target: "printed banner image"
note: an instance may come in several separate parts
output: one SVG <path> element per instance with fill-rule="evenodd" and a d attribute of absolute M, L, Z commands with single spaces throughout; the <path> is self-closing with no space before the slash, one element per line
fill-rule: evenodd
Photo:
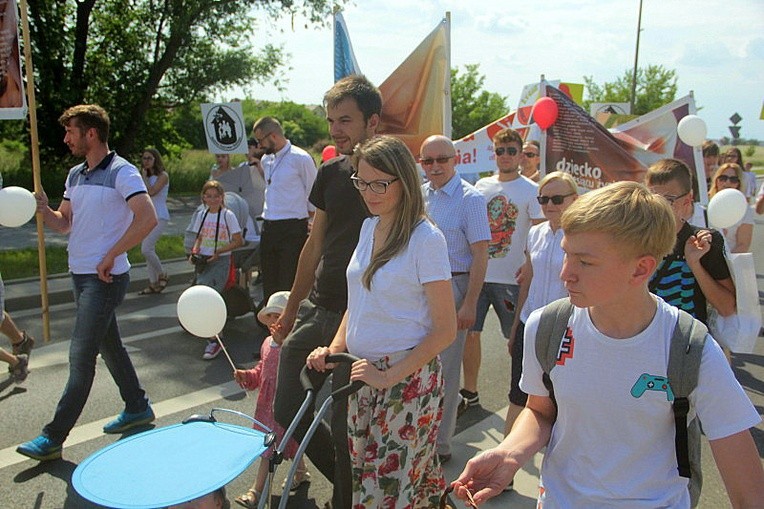
<path fill-rule="evenodd" d="M 18 21 L 18 12 L 16 0 L 0 0 L 0 119 L 24 119 L 26 115 L 26 98 L 23 90 L 19 46 Z"/>

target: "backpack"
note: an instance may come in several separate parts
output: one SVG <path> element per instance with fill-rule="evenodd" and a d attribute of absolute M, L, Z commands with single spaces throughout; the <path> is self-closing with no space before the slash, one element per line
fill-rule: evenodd
<path fill-rule="evenodd" d="M 692 507 L 697 506 L 702 485 L 700 429 L 700 424 L 697 414 L 688 425 L 687 418 L 690 407 L 688 396 L 697 386 L 701 357 L 708 331 L 706 325 L 679 309 L 679 317 L 672 335 L 667 374 L 674 397 L 672 408 L 675 422 L 675 446 L 679 476 L 689 478 L 688 488 Z M 536 356 L 543 370 L 543 382 L 556 406 L 552 384 L 549 374 L 555 365 L 560 348 L 573 308 L 568 297 L 552 302 L 543 309 L 539 322 L 535 346 Z"/>

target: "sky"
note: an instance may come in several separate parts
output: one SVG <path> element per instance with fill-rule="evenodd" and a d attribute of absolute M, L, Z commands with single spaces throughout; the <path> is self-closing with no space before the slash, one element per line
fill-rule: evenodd
<path fill-rule="evenodd" d="M 384 81 L 450 10 L 451 14 L 451 67 L 461 69 L 467 64 L 479 64 L 486 90 L 506 96 L 511 109 L 515 109 L 523 86 L 538 81 L 542 73 L 547 79 L 583 83 L 583 76 L 592 76 L 596 84 L 612 81 L 634 67 L 639 0 L 571 0 L 523 2 L 512 0 L 416 0 L 357 0 L 343 11 L 356 58 L 363 73 L 376 85 Z M 742 119 L 740 137 L 764 140 L 764 120 L 759 119 L 764 102 L 764 0 L 643 0 L 638 66 L 643 67 L 653 64 L 676 70 L 679 98 L 693 92 L 699 115 L 706 122 L 710 139 L 729 135 L 730 117 L 737 112 Z M 281 45 L 291 56 L 282 93 L 272 86 L 252 86 L 246 96 L 264 100 L 288 100 L 308 104 L 320 104 L 323 94 L 333 84 L 333 55 L 331 19 L 324 28 L 306 27 L 304 18 L 286 19 L 261 24 L 251 35 L 256 46 L 268 42 Z"/>

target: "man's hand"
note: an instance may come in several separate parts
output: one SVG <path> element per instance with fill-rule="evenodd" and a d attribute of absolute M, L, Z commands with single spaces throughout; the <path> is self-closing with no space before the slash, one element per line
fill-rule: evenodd
<path fill-rule="evenodd" d="M 707 230 L 700 230 L 694 235 L 689 237 L 684 247 L 685 258 L 691 267 L 695 264 L 699 263 L 701 258 L 710 251 L 712 238 L 711 232 Z"/>
<path fill-rule="evenodd" d="M 45 214 L 49 209 L 49 201 L 47 196 L 45 192 L 41 189 L 39 193 L 34 194 L 36 201 L 36 208 L 38 213 Z"/>
<path fill-rule="evenodd" d="M 464 330 L 468 329 L 474 325 L 476 318 L 476 304 L 470 304 L 465 301 L 459 309 L 457 313 L 457 330 Z"/>
<path fill-rule="evenodd" d="M 114 258 L 107 255 L 102 260 L 97 267 L 97 271 L 99 279 L 107 283 L 113 283 L 113 278 L 111 274 L 114 264 Z"/>

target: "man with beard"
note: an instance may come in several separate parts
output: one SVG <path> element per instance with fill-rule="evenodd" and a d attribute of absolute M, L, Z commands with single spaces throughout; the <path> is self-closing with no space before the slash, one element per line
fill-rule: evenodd
<path fill-rule="evenodd" d="M 50 208 L 44 192 L 37 194 L 37 209 L 48 226 L 61 233 L 69 232 L 68 261 L 73 283 L 76 314 L 69 355 L 69 378 L 52 420 L 38 437 L 19 446 L 16 452 L 42 462 L 61 458 L 62 445 L 78 419 L 88 398 L 95 375 L 96 357 L 100 353 L 124 400 L 125 410 L 102 428 L 105 433 L 121 434 L 132 428 L 150 423 L 155 417 L 145 393 L 141 387 L 133 365 L 122 343 L 115 313 L 128 288 L 130 267 L 126 251 L 139 243 L 157 224 L 156 214 L 140 173 L 133 165 L 108 148 L 110 120 L 106 111 L 98 105 L 79 105 L 66 110 L 59 119 L 66 132 L 64 140 L 74 156 L 85 158 L 85 162 L 72 168 L 67 178 L 63 199 L 56 212 Z"/>
<path fill-rule="evenodd" d="M 261 161 L 263 167 L 266 186 L 263 210 L 263 225 L 261 235 L 261 269 L 263 276 L 263 302 L 267 302 L 268 298 L 277 291 L 289 290 L 294 280 L 299 256 L 308 234 L 308 223 L 313 208 L 307 200 L 317 172 L 313 158 L 304 150 L 293 145 L 285 136 L 281 125 L 277 119 L 270 117 L 264 117 L 257 120 L 253 127 L 253 136 L 266 154 Z"/>
<path fill-rule="evenodd" d="M 357 243 L 361 225 L 369 214 L 350 178 L 354 173 L 349 156 L 357 144 L 375 135 L 379 122 L 382 100 L 379 90 L 363 76 L 354 75 L 341 79 L 323 96 L 329 130 L 340 156 L 330 160 L 322 165 L 310 194 L 310 200 L 316 209 L 311 233 L 300 255 L 295 279 L 285 310 L 274 327 L 273 336 L 278 341 L 286 337 L 281 352 L 274 411 L 276 420 L 286 428 L 297 413 L 302 401 L 294 396 L 303 392 L 298 376 L 309 353 L 319 346 L 328 346 L 334 337 L 347 307 L 347 283 L 345 273 L 348 263 Z M 312 462 L 334 485 L 332 508 L 350 508 L 352 494 L 351 468 L 348 450 L 347 415 L 347 399 L 334 403 L 331 430 L 323 423 L 316 431 L 306 451 Z M 343 364 L 334 369 L 333 388 L 341 387 L 349 382 L 349 365 Z M 295 432 L 295 438 L 300 442 L 306 433 L 310 419 L 305 417 Z"/>

